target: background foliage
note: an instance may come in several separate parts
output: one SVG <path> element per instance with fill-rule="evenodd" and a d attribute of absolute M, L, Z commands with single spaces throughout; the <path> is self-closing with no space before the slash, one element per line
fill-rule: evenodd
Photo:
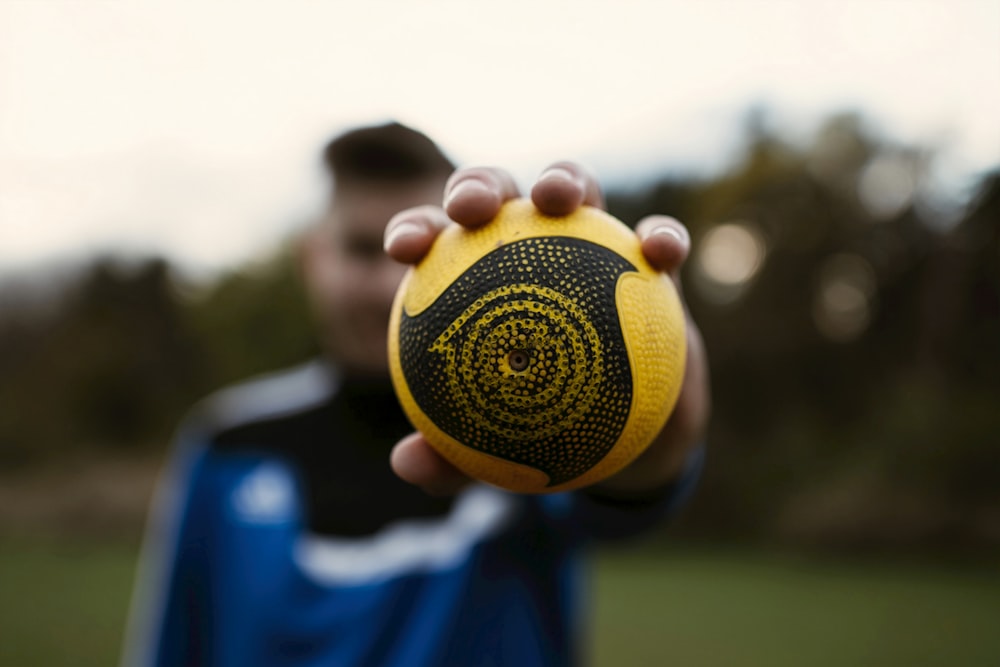
<path fill-rule="evenodd" d="M 664 175 L 608 192 L 609 210 L 628 222 L 652 212 L 670 213 L 689 224 L 696 250 L 683 275 L 690 308 L 703 331 L 711 358 L 715 409 L 709 441 L 711 454 L 703 488 L 672 535 L 859 549 L 925 546 L 937 549 L 994 550 L 1000 543 L 1000 291 L 1000 173 L 983 174 L 967 207 L 956 209 L 932 190 L 933 152 L 880 140 L 857 115 L 834 116 L 810 141 L 796 144 L 771 132 L 759 113 L 747 123 L 745 148 L 726 172 L 710 178 Z M 66 461 L 163 456 L 174 425 L 193 400 L 229 382 L 307 358 L 317 352 L 295 267 L 293 242 L 209 285 L 192 285 L 167 260 L 103 257 L 51 281 L 34 276 L 0 286 L 0 487 L 63 465 Z M 718 229 L 737 233 L 720 246 Z M 725 273 L 752 261 L 740 276 Z"/>

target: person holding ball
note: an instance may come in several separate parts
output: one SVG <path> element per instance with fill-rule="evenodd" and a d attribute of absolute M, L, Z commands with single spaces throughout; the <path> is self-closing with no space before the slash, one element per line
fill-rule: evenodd
<path fill-rule="evenodd" d="M 444 228 L 455 223 L 472 229 L 490 224 L 505 202 L 521 196 L 511 176 L 500 168 L 457 169 L 428 137 L 405 126 L 393 123 L 356 129 L 333 140 L 323 154 L 334 184 L 327 214 L 304 234 L 301 246 L 302 275 L 324 350 L 320 360 L 223 390 L 197 406 L 182 427 L 150 521 L 123 659 L 127 667 L 276 667 L 304 665 L 412 666 L 485 665 L 552 666 L 580 664 L 584 601 L 581 562 L 591 542 L 635 536 L 659 524 L 681 506 L 696 485 L 704 455 L 703 441 L 710 410 L 707 361 L 698 329 L 687 316 L 685 372 L 671 417 L 650 446 L 630 465 L 594 485 L 562 493 L 516 494 L 470 479 L 442 457 L 408 422 L 390 383 L 386 333 L 393 298 L 407 268 L 425 257 Z M 545 216 L 567 216 L 583 206 L 604 207 L 598 182 L 577 163 L 559 162 L 543 172 L 531 189 L 530 202 Z M 635 227 L 647 263 L 676 282 L 691 245 L 685 227 L 669 217 L 652 216 Z"/>

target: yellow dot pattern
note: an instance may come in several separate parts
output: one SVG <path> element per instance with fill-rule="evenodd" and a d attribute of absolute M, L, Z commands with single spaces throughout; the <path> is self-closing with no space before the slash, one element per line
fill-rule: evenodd
<path fill-rule="evenodd" d="M 671 282 L 647 265 L 632 231 L 603 212 L 585 207 L 565 219 L 540 216 L 528 200 L 508 203 L 494 222 L 473 231 L 454 226 L 442 233 L 429 254 L 404 280 L 394 305 L 389 334 L 389 355 L 393 382 L 408 417 L 440 453 L 470 476 L 519 492 L 559 491 L 594 483 L 623 468 L 644 450 L 663 426 L 678 396 L 686 355 L 682 309 Z"/>
<path fill-rule="evenodd" d="M 618 277 L 636 268 L 620 256 L 599 245 L 575 238 L 543 237 L 506 244 L 477 261 L 428 308 L 414 318 L 404 314 L 399 329 L 401 368 L 418 407 L 442 430 L 469 447 L 500 458 L 536 468 L 548 475 L 550 485 L 562 484 L 586 472 L 612 449 L 627 419 L 632 395 L 632 378 L 614 299 Z M 510 363 L 511 355 L 528 360 L 523 370 L 513 369 Z"/>

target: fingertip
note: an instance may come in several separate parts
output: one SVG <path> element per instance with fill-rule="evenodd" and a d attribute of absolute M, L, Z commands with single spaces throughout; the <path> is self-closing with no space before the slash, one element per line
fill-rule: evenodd
<path fill-rule="evenodd" d="M 470 481 L 467 477 L 438 454 L 419 433 L 413 433 L 397 443 L 390 454 L 390 466 L 396 475 L 408 483 L 418 486 L 430 495 L 443 496 L 454 494 Z"/>
<path fill-rule="evenodd" d="M 540 212 L 552 216 L 567 216 L 581 206 L 584 200 L 585 192 L 585 187 L 578 177 L 565 167 L 555 166 L 548 169 L 540 175 L 532 189 L 531 196 L 533 202 Z"/>
<path fill-rule="evenodd" d="M 680 269 L 686 260 L 690 250 L 690 238 L 685 227 L 675 219 L 664 216 L 654 216 L 645 219 L 637 225 L 636 231 L 640 239 L 643 254 L 653 267 L 664 272 L 673 273 Z"/>
<path fill-rule="evenodd" d="M 386 253 L 398 261 L 409 263 L 416 261 L 420 257 L 419 247 L 419 237 L 425 233 L 424 227 L 413 221 L 406 220 L 387 226 L 383 244 L 383 248 Z"/>
<path fill-rule="evenodd" d="M 444 209 L 451 219 L 467 227 L 478 227 L 493 219 L 499 211 L 503 203 L 518 196 L 517 185 L 509 173 L 501 169 L 493 167 L 470 167 L 461 169 L 451 176 L 445 188 Z"/>
<path fill-rule="evenodd" d="M 390 466 L 394 473 L 402 479 L 412 484 L 418 484 L 417 480 L 420 476 L 421 463 L 419 455 L 415 455 L 413 450 L 415 441 L 420 435 L 415 433 L 407 436 L 396 444 L 390 452 Z"/>
<path fill-rule="evenodd" d="M 554 216 L 562 216 L 569 215 L 582 205 L 588 205 L 600 208 L 604 206 L 603 195 L 596 179 L 590 171 L 581 165 L 570 161 L 561 161 L 552 164 L 542 172 L 532 189 L 531 196 L 536 207 L 544 214 Z"/>
<path fill-rule="evenodd" d="M 503 202 L 501 194 L 482 181 L 474 178 L 470 178 L 456 184 L 449 189 L 444 205 L 444 209 L 448 216 L 460 224 L 470 227 L 478 226 L 484 224 L 497 215 Z"/>
<path fill-rule="evenodd" d="M 395 215 L 386 226 L 383 239 L 383 251 L 397 261 L 409 264 L 417 263 L 429 250 L 437 235 L 449 222 L 440 208 L 429 206 L 422 206 L 403 211 Z"/>

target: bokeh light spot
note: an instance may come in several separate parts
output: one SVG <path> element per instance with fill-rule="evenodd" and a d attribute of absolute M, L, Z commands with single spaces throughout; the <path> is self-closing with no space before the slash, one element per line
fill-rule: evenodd
<path fill-rule="evenodd" d="M 870 161 L 864 168 L 859 177 L 857 188 L 859 200 L 875 221 L 889 220 L 899 215 L 912 203 L 917 192 L 918 182 L 916 170 L 917 166 L 914 161 L 903 156 L 889 155 L 881 155 Z"/>
<path fill-rule="evenodd" d="M 845 253 L 835 255 L 825 262 L 820 270 L 818 288 L 814 299 L 813 312 L 814 320 L 819 331 L 829 339 L 838 342 L 849 342 L 861 336 L 871 323 L 877 289 L 875 272 L 869 263 L 859 255 Z"/>
<path fill-rule="evenodd" d="M 753 224 L 741 221 L 722 224 L 711 229 L 702 240 L 695 258 L 695 267 L 699 275 L 703 290 L 708 298 L 718 302 L 731 301 L 741 295 L 745 288 L 759 271 L 764 262 L 766 254 L 766 244 L 761 234 Z"/>

